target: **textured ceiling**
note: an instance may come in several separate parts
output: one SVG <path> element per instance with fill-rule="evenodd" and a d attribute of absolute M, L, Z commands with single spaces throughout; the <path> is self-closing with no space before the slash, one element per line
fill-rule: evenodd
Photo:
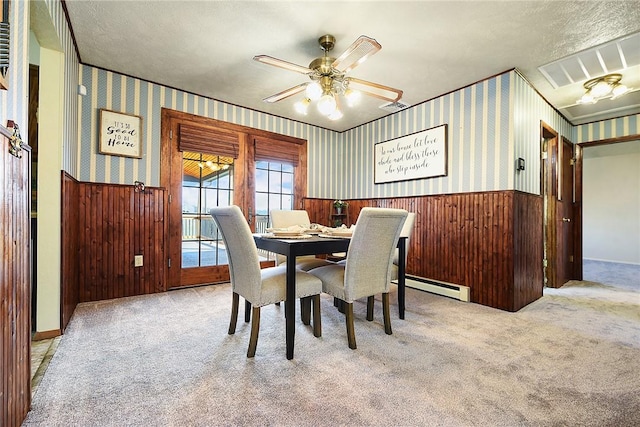
<path fill-rule="evenodd" d="M 337 40 L 333 53 L 336 57 L 361 35 L 371 36 L 382 45 L 382 50 L 350 72 L 350 76 L 398 88 L 404 91 L 403 104 L 414 105 L 516 67 L 542 96 L 574 124 L 640 112 L 640 96 L 625 96 L 615 101 L 603 100 L 588 108 L 574 105 L 583 92 L 582 84 L 586 79 L 555 88 L 538 68 L 576 53 L 640 31 L 640 1 L 360 1 L 105 1 L 65 0 L 66 6 L 82 63 L 95 66 L 237 105 L 339 131 L 343 131 L 389 114 L 380 108 L 384 101 L 365 96 L 358 108 L 345 108 L 343 119 L 333 122 L 311 110 L 307 116 L 298 116 L 292 104 L 302 96 L 294 96 L 274 104 L 264 103 L 261 99 L 309 80 L 306 76 L 253 61 L 253 55 L 264 54 L 304 66 L 322 54 L 316 39 L 324 34 L 333 34 Z M 640 68 L 621 69 L 624 84 L 640 90 Z"/>

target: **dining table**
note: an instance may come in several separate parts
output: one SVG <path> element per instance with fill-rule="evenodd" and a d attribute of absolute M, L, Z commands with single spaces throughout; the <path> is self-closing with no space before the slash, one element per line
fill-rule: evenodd
<path fill-rule="evenodd" d="M 297 256 L 328 254 L 338 252 L 347 252 L 351 239 L 347 237 L 325 237 L 313 234 L 311 237 L 301 238 L 274 237 L 256 232 L 253 236 L 257 248 L 286 256 L 286 299 L 285 303 L 286 323 L 286 356 L 289 360 L 293 359 L 294 352 L 295 334 L 296 286 L 295 282 L 296 260 Z M 406 237 L 400 237 L 397 245 L 398 251 L 398 305 L 400 320 L 405 318 L 405 269 Z"/>

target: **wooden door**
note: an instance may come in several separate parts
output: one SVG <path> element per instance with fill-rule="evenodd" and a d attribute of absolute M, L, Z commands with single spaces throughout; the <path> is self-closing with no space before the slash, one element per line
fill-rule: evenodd
<path fill-rule="evenodd" d="M 30 149 L 27 145 L 10 150 L 12 133 L 0 124 L 0 213 L 0 254 L 2 254 L 2 263 L 0 267 L 0 363 L 0 426 L 20 426 L 30 408 L 31 392 L 30 352 L 31 347 L 30 296 L 30 205 L 31 196 L 30 175 Z"/>
<path fill-rule="evenodd" d="M 556 204 L 558 185 L 557 187 L 558 136 L 556 132 L 542 122 L 541 129 L 541 151 L 542 155 L 541 166 L 541 193 L 543 197 L 544 213 L 543 223 L 544 255 L 543 267 L 544 271 L 544 282 L 546 286 L 555 287 L 556 268 L 556 225 L 554 221 L 556 214 Z"/>
<path fill-rule="evenodd" d="M 243 212 L 252 230 L 256 231 L 258 216 L 256 204 L 256 162 L 291 161 L 282 153 L 293 153 L 289 146 L 295 147 L 295 194 L 296 206 L 300 205 L 306 189 L 306 141 L 295 138 L 274 134 L 199 116 L 162 109 L 161 185 L 167 188 L 169 194 L 167 250 L 169 267 L 168 288 L 227 282 L 230 278 L 224 244 L 209 211 L 214 206 L 238 205 Z"/>
<path fill-rule="evenodd" d="M 557 242 L 556 261 L 557 270 L 555 283 L 558 288 L 575 277 L 574 259 L 575 255 L 574 234 L 574 225 L 576 224 L 574 212 L 574 145 L 563 137 L 559 149 L 559 192 L 556 205 L 556 213 L 555 217 Z"/>
<path fill-rule="evenodd" d="M 217 128 L 201 118 L 163 109 L 162 126 L 163 140 L 161 182 L 169 192 L 168 219 L 168 288 L 223 282 L 229 280 L 226 252 L 221 244 L 221 237 L 208 211 L 213 207 L 236 204 L 245 212 L 245 154 L 238 143 L 239 133 Z M 204 146 L 208 140 L 212 141 L 211 147 Z"/>
<path fill-rule="evenodd" d="M 575 238 L 574 179 L 574 153 L 573 144 L 564 138 L 560 138 L 555 131 L 543 123 L 541 127 L 542 150 L 543 156 L 541 174 L 542 193 L 544 198 L 544 228 L 545 286 L 559 288 L 569 280 L 576 278 L 578 270 L 575 266 L 576 252 Z"/>

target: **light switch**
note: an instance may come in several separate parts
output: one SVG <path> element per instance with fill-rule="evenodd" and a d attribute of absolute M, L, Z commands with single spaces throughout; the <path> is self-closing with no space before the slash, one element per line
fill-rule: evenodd
<path fill-rule="evenodd" d="M 134 260 L 134 265 L 135 267 L 139 267 L 143 266 L 143 255 L 135 255 Z"/>

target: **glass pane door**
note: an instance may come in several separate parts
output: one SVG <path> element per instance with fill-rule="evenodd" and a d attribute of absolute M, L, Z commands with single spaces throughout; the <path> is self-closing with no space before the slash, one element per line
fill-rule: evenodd
<path fill-rule="evenodd" d="M 213 219 L 209 213 L 210 209 L 217 206 L 228 206 L 233 204 L 233 158 L 193 152 L 183 152 L 182 208 L 182 269 L 191 268 L 227 265 L 226 253 L 223 242 Z"/>
<path fill-rule="evenodd" d="M 270 211 L 276 209 L 290 210 L 293 209 L 294 191 L 294 166 L 286 164 L 262 161 L 257 161 L 255 165 L 255 232 L 263 234 L 270 225 Z M 258 250 L 260 257 L 268 260 L 275 259 L 275 255 L 263 250 Z"/>
<path fill-rule="evenodd" d="M 270 211 L 276 209 L 290 210 L 293 209 L 294 192 L 294 166 L 286 164 L 262 161 L 256 162 L 255 195 L 255 231 L 259 233 L 265 232 L 270 223 L 269 216 Z"/>

